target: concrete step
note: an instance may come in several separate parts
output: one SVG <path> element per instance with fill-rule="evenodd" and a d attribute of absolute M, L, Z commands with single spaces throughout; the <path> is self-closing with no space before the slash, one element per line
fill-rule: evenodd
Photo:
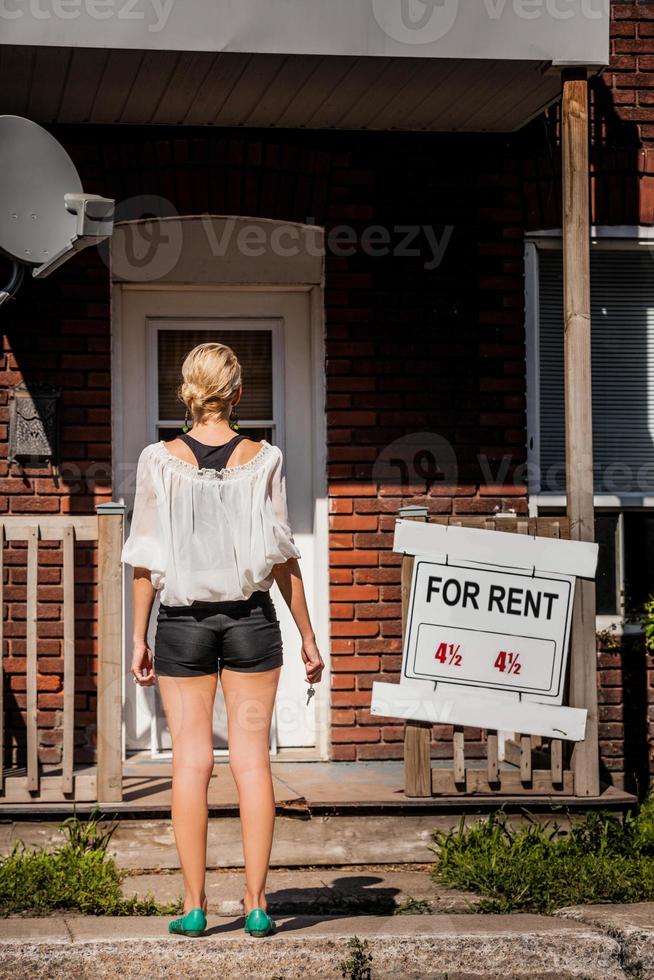
<path fill-rule="evenodd" d="M 475 895 L 437 886 L 431 880 L 428 866 L 412 866 L 392 869 L 382 865 L 331 869 L 287 870 L 271 869 L 268 876 L 266 893 L 269 911 L 274 915 L 363 914 L 391 915 L 396 914 L 465 913 L 475 909 L 478 899 Z M 245 891 L 245 879 L 242 871 L 210 871 L 207 875 L 206 886 L 209 912 L 219 915 L 233 916 L 243 913 L 242 897 Z M 132 874 L 123 881 L 123 895 L 145 898 L 148 893 L 160 904 L 176 902 L 183 894 L 183 882 L 180 872 Z"/>
<path fill-rule="evenodd" d="M 432 831 L 438 827 L 444 829 L 457 825 L 457 817 L 428 814 L 419 815 L 311 816 L 276 816 L 271 866 L 286 867 L 325 865 L 426 863 L 433 860 L 434 855 L 430 848 Z M 118 821 L 118 826 L 111 840 L 109 851 L 121 868 L 143 870 L 179 869 L 179 862 L 170 818 L 153 820 L 123 818 Z M 208 868 L 234 868 L 243 866 L 240 819 L 236 817 L 216 817 L 209 820 L 207 859 Z M 28 846 L 54 847 L 63 843 L 58 821 L 20 821 L 0 824 L 0 855 L 8 854 L 18 839 Z"/>
<path fill-rule="evenodd" d="M 623 966 L 630 976 L 647 980 L 654 977 L 654 903 L 631 903 L 633 904 L 583 906 L 564 908 L 557 911 L 556 915 L 579 922 L 600 930 L 614 937 L 620 942 L 623 952 Z"/>
<path fill-rule="evenodd" d="M 68 980 L 72 975 L 81 980 L 156 980 L 180 976 L 199 978 L 229 977 L 238 980 L 319 980 L 342 980 L 341 963 L 352 954 L 348 944 L 354 936 L 368 941 L 374 980 L 482 980 L 520 980 L 584 978 L 596 980 L 624 980 L 628 975 L 623 968 L 620 942 L 600 930 L 575 921 L 537 916 L 442 915 L 397 916 L 385 917 L 280 917 L 277 935 L 259 940 L 243 934 L 243 918 L 210 918 L 208 934 L 198 940 L 168 935 L 166 918 L 106 918 L 63 916 L 40 919 L 14 918 L 0 921 L 0 976 L 14 979 L 47 977 L 51 980 Z"/>

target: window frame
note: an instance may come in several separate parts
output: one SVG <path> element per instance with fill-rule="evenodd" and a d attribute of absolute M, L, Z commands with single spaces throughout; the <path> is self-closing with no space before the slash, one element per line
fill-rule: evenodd
<path fill-rule="evenodd" d="M 525 235 L 524 250 L 525 300 L 528 497 L 529 516 L 544 516 L 552 509 L 567 509 L 566 493 L 542 492 L 539 481 L 540 467 L 540 360 L 539 337 L 539 252 L 543 250 L 562 250 L 561 228 L 533 232 Z M 619 611 L 614 615 L 597 615 L 596 622 L 598 629 L 616 628 L 617 633 L 627 634 L 641 632 L 640 624 L 625 621 L 624 598 L 624 512 L 654 512 L 654 496 L 636 492 L 626 492 L 621 494 L 594 494 L 595 511 L 599 513 L 617 514 L 616 581 Z M 616 250 L 637 250 L 644 247 L 654 248 L 654 228 L 643 226 L 603 226 L 591 226 L 591 249 Z"/>
<path fill-rule="evenodd" d="M 159 316 L 146 319 L 146 342 L 149 348 L 147 362 L 149 367 L 147 403 L 149 416 L 148 425 L 154 440 L 158 440 L 160 427 L 182 426 L 184 420 L 180 401 L 180 419 L 163 419 L 159 417 L 158 390 L 158 339 L 160 332 L 176 330 L 181 331 L 229 329 L 235 331 L 268 330 L 271 334 L 272 419 L 239 419 L 239 432 L 255 429 L 270 429 L 272 443 L 284 447 L 283 407 L 285 394 L 283 388 L 283 343 L 282 322 L 276 317 L 250 317 L 238 318 L 218 315 L 214 317 L 201 316 L 197 317 Z"/>

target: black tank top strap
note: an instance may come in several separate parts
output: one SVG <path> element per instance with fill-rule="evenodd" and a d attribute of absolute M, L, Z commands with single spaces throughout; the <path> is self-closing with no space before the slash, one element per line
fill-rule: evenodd
<path fill-rule="evenodd" d="M 202 443 L 187 433 L 180 433 L 179 437 L 187 444 L 193 453 L 200 468 L 213 468 L 219 470 L 225 468 L 232 453 L 240 441 L 249 437 L 238 433 L 226 443 L 216 446 L 210 446 Z"/>

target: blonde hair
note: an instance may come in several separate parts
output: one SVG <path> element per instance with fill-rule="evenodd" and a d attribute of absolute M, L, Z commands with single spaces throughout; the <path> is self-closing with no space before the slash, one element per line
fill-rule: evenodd
<path fill-rule="evenodd" d="M 178 397 L 183 401 L 194 420 L 199 420 L 208 414 L 216 414 L 225 417 L 241 383 L 241 366 L 234 352 L 229 346 L 215 342 L 207 342 L 197 346 L 188 353 L 182 365 L 183 382 L 178 389 Z"/>

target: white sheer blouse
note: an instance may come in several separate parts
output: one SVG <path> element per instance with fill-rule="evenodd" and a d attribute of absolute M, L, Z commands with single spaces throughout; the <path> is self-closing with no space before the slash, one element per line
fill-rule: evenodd
<path fill-rule="evenodd" d="M 141 452 L 137 467 L 135 497 L 129 534 L 122 548 L 121 558 L 126 564 L 150 570 L 152 583 L 164 605 L 187 605 L 194 601 L 217 601 L 247 599 L 253 591 L 269 589 L 273 583 L 272 566 L 293 557 L 302 557 L 293 537 L 288 518 L 283 454 L 280 448 L 263 440 L 259 452 L 249 462 L 221 469 L 200 468 L 171 454 L 162 441 L 147 445 Z"/>

